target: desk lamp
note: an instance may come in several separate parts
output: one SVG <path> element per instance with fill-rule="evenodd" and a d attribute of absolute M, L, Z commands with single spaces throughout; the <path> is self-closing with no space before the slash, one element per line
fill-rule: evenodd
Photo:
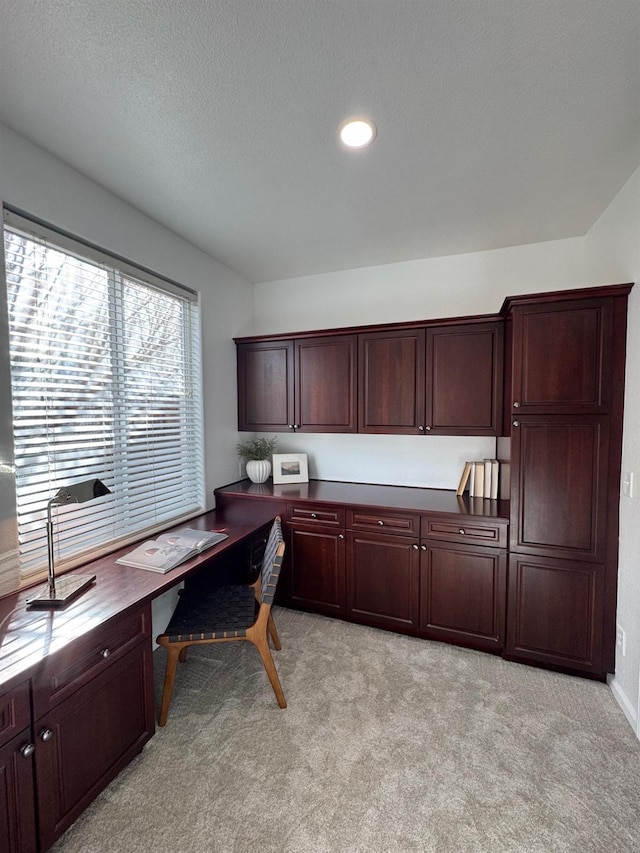
<path fill-rule="evenodd" d="M 65 576 L 59 579 L 55 578 L 54 560 L 52 506 L 65 506 L 71 503 L 83 503 L 111 493 L 108 487 L 98 479 L 91 479 L 62 488 L 48 501 L 47 508 L 48 571 L 48 578 L 47 585 L 27 599 L 27 605 L 34 608 L 63 607 L 92 584 L 95 580 L 95 575 L 89 576 Z"/>

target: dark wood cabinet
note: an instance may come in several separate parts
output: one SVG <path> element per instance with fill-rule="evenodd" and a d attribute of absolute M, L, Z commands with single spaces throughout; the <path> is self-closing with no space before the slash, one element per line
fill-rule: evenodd
<path fill-rule="evenodd" d="M 629 284 L 614 287 L 517 297 L 506 302 L 512 386 L 506 396 L 511 404 L 511 511 L 507 641 L 506 654 L 513 659 L 584 672 L 600 678 L 614 669 L 618 520 L 627 299 Z"/>
<path fill-rule="evenodd" d="M 570 298 L 558 301 L 554 294 L 546 298 L 542 297 L 533 302 L 515 305 L 512 310 L 513 334 L 513 383 L 512 390 L 513 408 L 521 414 L 600 414 L 609 412 L 611 396 L 613 313 L 612 297 L 590 298 Z"/>
<path fill-rule="evenodd" d="M 35 750 L 31 730 L 30 695 L 29 682 L 24 683 L 0 695 L 0 849 L 9 853 L 34 853 L 37 849 L 36 817 L 34 795 L 35 790 L 34 761 L 33 754 Z"/>
<path fill-rule="evenodd" d="M 462 435 L 497 435 L 501 432 L 503 388 L 503 322 L 477 323 L 429 327 L 426 331 L 426 371 L 425 430 L 433 434 Z"/>
<path fill-rule="evenodd" d="M 356 376 L 356 339 L 354 335 L 333 335 L 292 340 L 259 341 L 237 345 L 238 395 L 238 430 L 281 432 L 293 431 L 312 432 L 353 432 L 357 431 Z"/>
<path fill-rule="evenodd" d="M 539 556 L 511 554 L 509 568 L 508 619 L 508 637 L 506 651 L 510 658 L 598 674 L 602 671 L 602 641 L 603 613 L 602 606 L 604 567 L 598 563 L 562 560 Z"/>
<path fill-rule="evenodd" d="M 334 616 L 345 616 L 345 551 L 344 510 L 315 506 L 291 505 L 288 513 L 284 579 L 285 597 L 283 602 L 299 608 Z"/>
<path fill-rule="evenodd" d="M 423 328 L 403 329 L 389 329 L 359 334 L 359 433 L 390 433 L 415 435 L 424 430 L 425 407 L 425 332 Z"/>
<path fill-rule="evenodd" d="M 420 630 L 430 639 L 446 641 L 488 651 L 500 652 L 504 644 L 506 587 L 507 553 L 504 549 L 426 540 L 421 545 L 420 578 Z"/>
<path fill-rule="evenodd" d="M 595 416 L 545 416 L 518 416 L 512 424 L 511 499 L 511 551 L 541 554 L 570 559 L 604 560 L 606 549 L 607 511 L 607 481 L 609 438 L 608 418 Z"/>
<path fill-rule="evenodd" d="M 355 508 L 347 511 L 347 616 L 351 621 L 360 622 L 377 627 L 400 632 L 414 632 L 418 630 L 419 607 L 419 515 L 395 513 L 385 510 L 369 511 Z"/>
<path fill-rule="evenodd" d="M 359 334 L 359 432 L 373 433 L 472 435 L 498 435 L 502 428 L 503 321 L 459 323 L 404 329 L 390 329 Z"/>
<path fill-rule="evenodd" d="M 237 349 L 238 399 L 238 429 L 242 431 L 259 431 L 282 432 L 291 430 L 294 419 L 294 358 L 293 341 L 278 340 L 238 344 Z"/>

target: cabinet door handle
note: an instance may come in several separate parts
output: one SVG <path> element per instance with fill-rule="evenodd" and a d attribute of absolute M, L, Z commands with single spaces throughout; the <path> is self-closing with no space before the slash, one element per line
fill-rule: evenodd
<path fill-rule="evenodd" d="M 29 743 L 22 746 L 20 750 L 21 755 L 26 758 L 30 757 L 35 751 L 35 746 L 33 743 Z"/>
<path fill-rule="evenodd" d="M 520 426 L 520 422 L 516 420 L 512 422 L 514 427 L 518 427 Z"/>
<path fill-rule="evenodd" d="M 421 425 L 418 427 L 419 431 L 424 431 L 425 427 L 422 425 Z"/>
<path fill-rule="evenodd" d="M 338 538 L 341 539 L 345 539 L 344 534 L 338 534 Z"/>
<path fill-rule="evenodd" d="M 109 648 L 103 648 L 100 653 L 101 657 L 105 659 L 109 657 L 111 653 Z"/>
<path fill-rule="evenodd" d="M 384 521 L 380 520 L 378 520 L 377 524 L 381 526 L 385 525 L 384 524 Z"/>
<path fill-rule="evenodd" d="M 433 428 L 432 427 L 431 425 L 426 425 L 425 429 L 427 430 L 425 431 L 429 431 Z"/>
<path fill-rule="evenodd" d="M 54 731 L 49 728 L 44 728 L 40 733 L 40 738 L 42 742 L 46 742 L 52 739 L 54 735 Z"/>
<path fill-rule="evenodd" d="M 517 401 L 513 403 L 513 407 L 515 408 L 519 408 L 521 405 L 521 403 Z"/>
<path fill-rule="evenodd" d="M 317 514 L 314 512 L 313 512 L 310 514 L 311 518 L 315 519 L 317 518 Z"/>
<path fill-rule="evenodd" d="M 420 546 L 422 551 L 427 551 L 427 546 L 423 544 L 423 545 Z"/>
<path fill-rule="evenodd" d="M 292 430 L 295 429 L 295 424 L 288 424 L 288 428 Z"/>
<path fill-rule="evenodd" d="M 420 547 L 416 544 L 413 544 L 412 547 L 414 550 L 418 550 L 419 548 Z"/>
<path fill-rule="evenodd" d="M 460 527 L 459 532 L 460 534 L 465 535 L 465 529 L 461 528 Z"/>

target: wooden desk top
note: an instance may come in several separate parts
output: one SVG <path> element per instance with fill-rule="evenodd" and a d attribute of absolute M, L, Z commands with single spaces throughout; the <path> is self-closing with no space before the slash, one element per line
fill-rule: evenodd
<path fill-rule="evenodd" d="M 247 503 L 210 512 L 171 528 L 188 527 L 226 532 L 229 538 L 165 574 L 115 564 L 115 559 L 133 550 L 133 544 L 72 570 L 71 575 L 96 575 L 95 583 L 64 609 L 31 610 L 26 608 L 26 600 L 34 589 L 25 589 L 0 599 L 0 693 L 31 676 L 50 654 L 57 652 L 113 617 L 122 615 L 128 610 L 142 607 L 199 568 L 215 561 L 220 555 L 258 530 L 274 517 L 274 509 L 267 503 Z"/>

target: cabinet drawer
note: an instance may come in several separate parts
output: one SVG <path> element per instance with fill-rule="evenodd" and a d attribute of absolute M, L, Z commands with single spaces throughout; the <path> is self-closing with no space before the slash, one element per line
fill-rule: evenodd
<path fill-rule="evenodd" d="M 7 742 L 24 729 L 29 726 L 31 718 L 29 696 L 29 683 L 25 682 L 0 696 L 0 746 Z"/>
<path fill-rule="evenodd" d="M 365 531 L 373 531 L 419 537 L 420 519 L 419 515 L 395 513 L 384 511 L 377 512 L 364 510 L 354 510 L 350 509 L 347 513 L 347 525 L 349 529 Z"/>
<path fill-rule="evenodd" d="M 304 504 L 299 505 L 290 505 L 288 521 L 295 523 L 300 523 L 344 528 L 345 522 L 345 510 L 338 507 L 332 507 Z"/>
<path fill-rule="evenodd" d="M 454 521 L 450 520 L 443 521 L 428 517 L 422 517 L 421 536 L 425 538 L 442 540 L 454 542 L 465 542 L 469 544 L 479 544 L 502 548 L 507 548 L 507 524 L 488 523 L 462 518 Z"/>
<path fill-rule="evenodd" d="M 36 674 L 32 680 L 34 695 L 34 715 L 35 719 L 68 697 L 79 688 L 97 676 L 106 668 L 121 658 L 140 641 L 150 636 L 151 628 L 151 616 L 149 606 L 106 623 L 85 637 L 72 643 L 69 647 L 52 656 L 41 671 Z"/>

